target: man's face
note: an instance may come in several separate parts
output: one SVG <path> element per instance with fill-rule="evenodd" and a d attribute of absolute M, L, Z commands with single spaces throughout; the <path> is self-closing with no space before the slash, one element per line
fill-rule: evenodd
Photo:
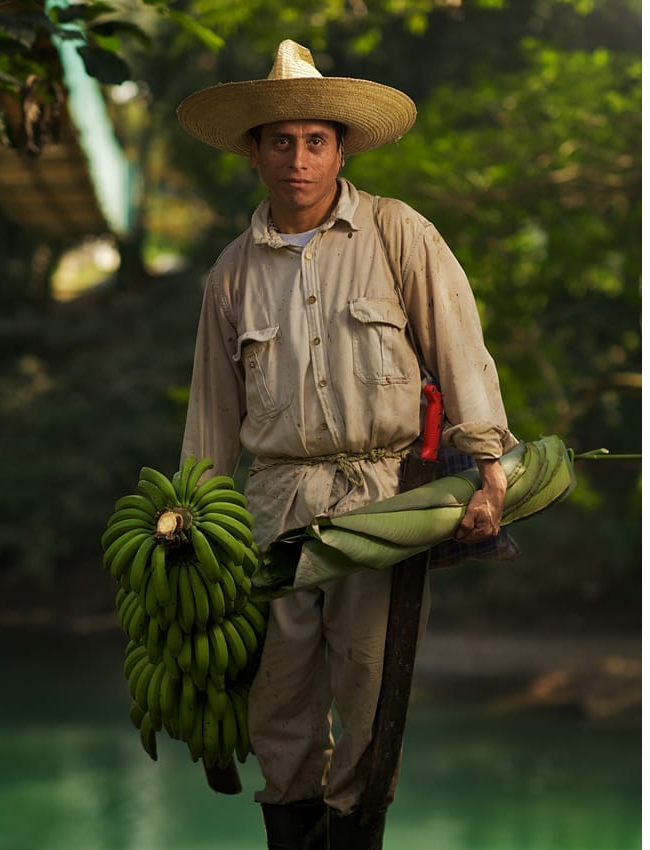
<path fill-rule="evenodd" d="M 263 125 L 259 145 L 252 140 L 250 158 L 251 166 L 258 168 L 260 178 L 269 191 L 274 216 L 283 214 L 300 213 L 323 210 L 323 220 L 335 198 L 337 190 L 336 179 L 343 163 L 342 150 L 338 144 L 334 125 L 327 121 L 297 120 Z"/>

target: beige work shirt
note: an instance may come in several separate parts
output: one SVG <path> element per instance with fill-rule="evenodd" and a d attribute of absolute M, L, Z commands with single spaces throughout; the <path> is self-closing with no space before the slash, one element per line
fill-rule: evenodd
<path fill-rule="evenodd" d="M 216 471 L 233 474 L 243 446 L 256 456 L 255 466 L 264 469 L 250 477 L 246 489 L 258 544 L 263 549 L 282 531 L 308 524 L 316 515 L 348 510 L 396 493 L 399 459 L 359 462 L 364 481 L 333 507 L 329 498 L 338 468 L 335 463 L 274 465 L 278 458 L 300 459 L 344 452 L 364 452 L 379 448 L 397 451 L 408 446 L 418 437 L 421 419 L 421 370 L 406 328 L 408 322 L 426 368 L 440 382 L 447 420 L 444 441 L 479 458 L 497 458 L 517 442 L 508 428 L 495 365 L 485 346 L 474 298 L 465 273 L 431 222 L 399 200 L 375 199 L 377 213 L 373 212 L 373 197 L 340 178 L 340 196 L 332 214 L 303 249 L 286 243 L 269 223 L 269 201 L 263 201 L 253 215 L 250 227 L 221 253 L 207 279 L 199 324 L 182 456 L 212 457 Z M 396 291 L 396 274 L 400 278 L 401 297 Z"/>

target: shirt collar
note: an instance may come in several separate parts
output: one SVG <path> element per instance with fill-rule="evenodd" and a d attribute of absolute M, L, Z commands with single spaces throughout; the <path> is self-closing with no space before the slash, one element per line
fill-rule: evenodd
<path fill-rule="evenodd" d="M 329 219 L 321 225 L 321 230 L 326 230 L 332 227 L 337 221 L 341 221 L 348 225 L 352 230 L 357 230 L 358 226 L 354 222 L 354 218 L 359 202 L 358 190 L 346 178 L 337 178 L 340 191 L 338 201 Z M 281 247 L 287 245 L 273 228 L 269 228 L 269 199 L 265 198 L 254 211 L 251 221 L 252 236 L 254 244 L 265 244 L 271 247 Z"/>

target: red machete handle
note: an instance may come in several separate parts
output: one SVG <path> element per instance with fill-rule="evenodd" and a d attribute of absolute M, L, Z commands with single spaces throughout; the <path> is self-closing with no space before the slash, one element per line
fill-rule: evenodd
<path fill-rule="evenodd" d="M 434 384 L 426 384 L 423 388 L 423 392 L 427 402 L 421 451 L 421 457 L 425 459 L 436 460 L 438 457 L 438 450 L 443 420 L 443 411 L 442 394 Z"/>

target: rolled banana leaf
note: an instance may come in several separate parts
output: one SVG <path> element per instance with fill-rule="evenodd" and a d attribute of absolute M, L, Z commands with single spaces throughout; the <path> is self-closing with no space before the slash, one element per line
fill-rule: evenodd
<path fill-rule="evenodd" d="M 453 538 L 473 494 L 480 486 L 480 473 L 474 468 L 435 480 L 422 486 L 335 517 L 316 517 L 308 527 L 290 530 L 276 539 L 263 554 L 253 580 L 258 595 L 271 597 L 314 586 L 362 568 L 385 569 L 400 563 L 412 556 Z M 559 436 L 548 436 L 536 441 L 522 442 L 500 459 L 508 482 L 502 522 L 505 526 L 542 512 L 563 499 L 574 489 L 576 483 L 571 455 Z"/>

